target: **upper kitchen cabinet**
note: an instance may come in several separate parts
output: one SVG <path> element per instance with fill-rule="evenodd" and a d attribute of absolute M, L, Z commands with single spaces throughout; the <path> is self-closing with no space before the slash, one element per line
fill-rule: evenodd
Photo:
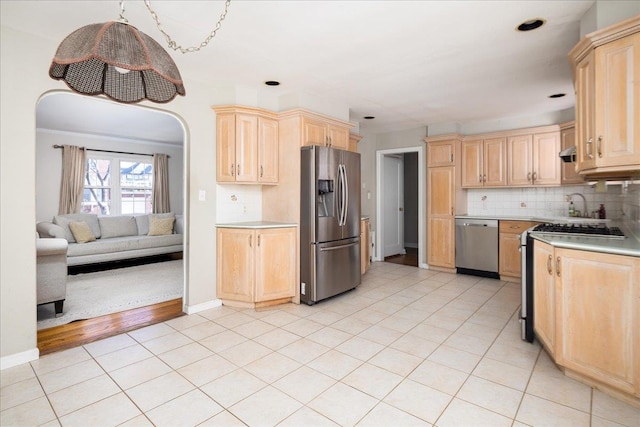
<path fill-rule="evenodd" d="M 585 182 L 584 176 L 579 174 L 576 170 L 576 162 L 561 162 L 561 181 L 562 185 L 579 184 L 584 184 Z M 561 151 L 575 146 L 576 139 L 575 122 L 569 122 L 560 125 L 561 129 Z"/>
<path fill-rule="evenodd" d="M 328 146 L 339 149 L 357 151 L 357 139 L 354 143 L 350 141 L 350 129 L 354 126 L 350 123 L 304 109 L 299 108 L 282 112 L 278 114 L 281 127 L 285 126 L 284 137 L 289 141 L 294 141 L 301 146 L 315 145 Z"/>
<path fill-rule="evenodd" d="M 510 186 L 557 185 L 561 184 L 561 174 L 559 153 L 561 144 L 559 131 L 557 126 L 553 126 L 554 130 L 544 132 L 539 128 L 541 132 L 513 135 L 508 137 L 508 158 L 507 162 L 508 168 L 508 174 L 507 181 Z"/>
<path fill-rule="evenodd" d="M 496 187 L 505 186 L 507 182 L 507 142 L 505 137 L 492 138 L 472 140 L 465 140 L 462 144 L 462 188 L 485 187 Z"/>
<path fill-rule="evenodd" d="M 569 57 L 573 67 L 576 93 L 576 129 L 577 169 L 579 173 L 589 177 L 625 177 L 634 176 L 640 173 L 640 17 L 637 16 L 588 35 L 571 50 Z"/>
<path fill-rule="evenodd" d="M 218 182 L 224 182 L 264 184 L 277 184 L 279 163 L 278 144 L 279 133 L 277 115 L 269 111 L 250 107 L 232 106 L 212 107 L 216 113 L 216 128 L 217 144 L 216 177 Z"/>
<path fill-rule="evenodd" d="M 428 167 L 449 166 L 455 166 L 455 153 L 456 141 L 452 140 L 445 140 L 443 141 L 438 141 L 430 142 L 427 146 L 427 157 Z"/>
<path fill-rule="evenodd" d="M 349 141 L 348 145 L 347 150 L 353 152 L 358 152 L 358 148 L 357 145 L 359 142 L 363 137 L 364 136 L 360 135 L 351 133 L 349 135 Z"/>

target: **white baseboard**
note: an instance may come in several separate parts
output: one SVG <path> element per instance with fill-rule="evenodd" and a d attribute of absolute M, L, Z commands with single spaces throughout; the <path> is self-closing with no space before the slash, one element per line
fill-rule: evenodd
<path fill-rule="evenodd" d="M 39 358 L 39 348 L 35 348 L 30 350 L 6 356 L 0 357 L 0 370 L 2 370 L 23 364 L 35 360 Z"/>
<path fill-rule="evenodd" d="M 204 311 L 209 309 L 218 307 L 222 306 L 222 302 L 219 298 L 214 300 L 203 303 L 190 306 L 185 305 L 182 310 L 187 314 L 193 314 Z"/>
<path fill-rule="evenodd" d="M 420 263 L 419 266 L 419 268 L 425 269 L 429 269 L 429 267 L 428 263 Z"/>
<path fill-rule="evenodd" d="M 404 245 L 405 249 L 407 247 L 412 248 L 416 248 L 417 250 L 418 246 L 419 248 L 418 243 L 406 243 L 405 241 Z"/>

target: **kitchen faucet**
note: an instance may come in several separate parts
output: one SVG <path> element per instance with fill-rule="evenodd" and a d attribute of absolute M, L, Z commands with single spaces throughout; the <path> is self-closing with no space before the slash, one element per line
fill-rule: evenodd
<path fill-rule="evenodd" d="M 583 206 L 582 217 L 589 217 L 589 211 L 587 210 L 587 206 L 586 199 L 584 195 L 580 193 L 572 193 L 568 195 L 566 195 L 567 201 L 571 201 L 571 197 L 574 196 L 580 196 L 583 200 Z"/>

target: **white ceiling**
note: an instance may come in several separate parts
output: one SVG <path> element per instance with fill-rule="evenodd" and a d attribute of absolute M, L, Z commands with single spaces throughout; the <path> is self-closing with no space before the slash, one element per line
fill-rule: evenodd
<path fill-rule="evenodd" d="M 579 40 L 579 21 L 595 1 L 381 1 L 258 1 L 232 0 L 227 18 L 210 45 L 199 52 L 190 54 L 171 53 L 185 80 L 246 87 L 277 95 L 303 93 L 331 100 L 350 107 L 350 121 L 359 122 L 361 132 L 387 132 L 414 128 L 439 123 L 465 123 L 541 115 L 573 107 L 575 101 L 567 53 Z M 58 43 L 72 31 L 87 24 L 118 19 L 120 10 L 118 1 L 3 1 L 2 25 L 53 39 Z M 187 46 L 198 45 L 213 28 L 225 4 L 219 1 L 151 1 L 164 27 L 178 43 Z M 125 15 L 131 24 L 166 46 L 142 0 L 125 2 Z M 539 29 L 528 33 L 516 32 L 516 25 L 533 18 L 543 18 L 547 23 Z M 101 121 L 111 131 L 126 126 L 128 113 L 114 125 Z M 277 87 L 264 87 L 265 80 L 279 80 L 282 84 Z M 547 96 L 557 93 L 567 93 L 565 98 L 551 99 Z M 375 120 L 363 121 L 365 115 L 376 116 Z M 79 106 L 78 117 L 89 109 Z M 59 117 L 51 117 L 51 121 L 59 122 Z"/>

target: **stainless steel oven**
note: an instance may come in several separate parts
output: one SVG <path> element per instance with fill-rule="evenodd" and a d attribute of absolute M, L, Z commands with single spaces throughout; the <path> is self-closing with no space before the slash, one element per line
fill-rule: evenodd
<path fill-rule="evenodd" d="M 532 234 L 536 233 L 545 234 L 550 234 L 558 236 L 566 236 L 596 238 L 603 238 L 624 239 L 625 237 L 622 231 L 617 227 L 610 227 L 602 223 L 574 223 L 548 224 L 540 224 L 525 231 L 520 237 L 520 245 L 522 269 L 521 288 L 521 307 L 520 311 L 521 333 L 522 339 L 529 342 L 533 342 L 534 338 L 534 310 L 533 285 L 534 281 L 533 266 L 533 241 Z"/>

